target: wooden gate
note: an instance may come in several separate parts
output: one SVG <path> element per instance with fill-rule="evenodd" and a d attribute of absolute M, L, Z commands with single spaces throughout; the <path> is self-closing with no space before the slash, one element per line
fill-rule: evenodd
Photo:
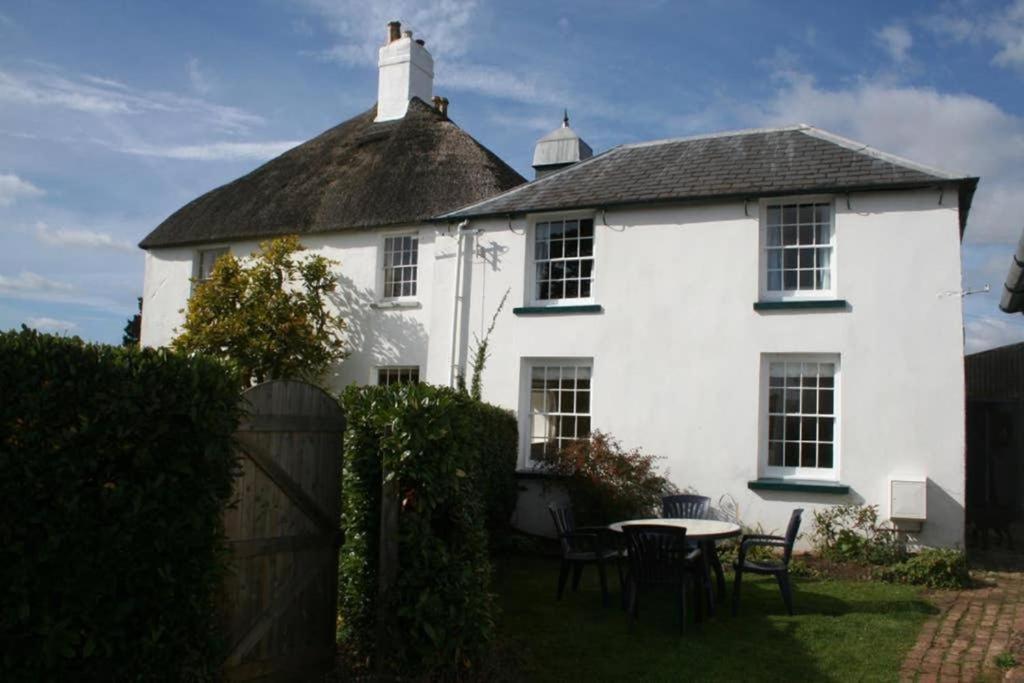
<path fill-rule="evenodd" d="M 298 381 L 270 381 L 247 390 L 242 396 L 248 414 L 235 434 L 241 457 L 241 472 L 235 483 L 234 505 L 225 514 L 225 527 L 233 557 L 233 570 L 227 581 L 228 622 L 231 639 L 225 670 L 229 681 L 314 680 L 332 667 L 335 654 L 337 575 L 342 438 L 345 422 L 338 403 L 317 387 Z"/>

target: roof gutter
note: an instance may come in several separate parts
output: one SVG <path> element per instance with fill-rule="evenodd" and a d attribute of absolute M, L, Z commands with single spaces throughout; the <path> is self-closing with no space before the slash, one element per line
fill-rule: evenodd
<path fill-rule="evenodd" d="M 449 223 L 468 218 L 510 218 L 540 212 L 575 211 L 596 207 L 607 209 L 644 205 L 655 206 L 707 204 L 728 201 L 740 201 L 772 197 L 784 197 L 803 194 L 843 194 L 869 192 L 900 191 L 916 189 L 939 188 L 953 184 L 958 186 L 958 199 L 960 234 L 962 238 L 979 177 L 966 177 L 957 179 L 907 183 L 842 187 L 823 187 L 793 188 L 764 192 L 750 192 L 682 197 L 612 201 L 587 204 L 540 206 L 473 213 L 456 211 L 427 219 L 428 222 Z"/>

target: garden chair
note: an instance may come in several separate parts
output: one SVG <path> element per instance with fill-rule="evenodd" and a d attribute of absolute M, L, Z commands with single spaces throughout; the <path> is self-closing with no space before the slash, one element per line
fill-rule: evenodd
<path fill-rule="evenodd" d="M 667 518 L 707 519 L 710 507 L 710 498 L 705 496 L 686 494 L 672 495 L 662 497 L 662 517 Z"/>
<path fill-rule="evenodd" d="M 687 590 L 692 587 L 697 623 L 701 621 L 701 604 L 699 588 L 706 580 L 706 570 L 703 565 L 700 549 L 688 545 L 686 539 L 686 529 L 653 525 L 632 524 L 622 527 L 626 536 L 629 565 L 627 580 L 627 609 L 632 627 L 638 617 L 640 589 L 664 585 L 678 590 L 678 602 L 681 632 L 685 633 L 687 617 Z"/>
<path fill-rule="evenodd" d="M 738 615 L 740 591 L 743 572 L 774 576 L 778 583 L 788 614 L 793 615 L 792 594 L 788 570 L 793 548 L 801 521 L 803 509 L 795 509 L 792 513 L 784 537 L 760 534 L 743 536 L 735 565 L 735 579 L 732 606 L 732 612 L 734 616 Z M 754 547 L 771 547 L 784 549 L 781 560 L 758 562 L 747 559 L 747 552 Z"/>
<path fill-rule="evenodd" d="M 552 503 L 548 506 L 561 546 L 561 562 L 557 590 L 557 600 L 562 598 L 570 569 L 573 574 L 573 591 L 578 590 L 583 568 L 588 564 L 595 564 L 599 575 L 603 604 L 608 607 L 609 601 L 606 567 L 607 563 L 614 562 L 618 574 L 620 589 L 625 585 L 621 564 L 622 554 L 613 533 L 605 527 L 576 527 L 571 506 Z"/>
<path fill-rule="evenodd" d="M 662 518 L 671 518 L 705 519 L 709 518 L 710 506 L 710 497 L 690 494 L 679 494 L 662 497 Z M 724 599 L 725 591 L 725 582 L 724 571 L 716 550 L 714 541 L 708 541 L 700 545 L 704 556 L 704 560 L 714 572 L 716 577 L 717 591 L 719 599 Z M 709 599 L 709 612 L 714 613 L 714 598 L 711 585 L 708 581 Z M 691 545 L 697 545 L 691 541 Z"/>

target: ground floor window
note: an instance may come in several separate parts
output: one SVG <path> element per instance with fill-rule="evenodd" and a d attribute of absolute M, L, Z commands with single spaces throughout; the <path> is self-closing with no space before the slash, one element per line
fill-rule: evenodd
<path fill-rule="evenodd" d="M 528 455 L 530 462 L 544 454 L 552 454 L 563 448 L 568 442 L 589 436 L 591 427 L 592 366 L 590 360 L 560 359 L 530 361 L 525 366 L 528 390 Z"/>
<path fill-rule="evenodd" d="M 377 373 L 377 384 L 383 386 L 394 384 L 419 383 L 419 368 L 410 366 L 391 366 L 389 367 L 379 367 Z"/>
<path fill-rule="evenodd" d="M 766 427 L 766 436 L 763 451 L 767 476 L 834 478 L 837 471 L 838 441 L 838 401 L 839 359 L 838 355 L 799 355 L 781 354 L 764 357 L 764 370 L 767 377 L 764 404 Z"/>

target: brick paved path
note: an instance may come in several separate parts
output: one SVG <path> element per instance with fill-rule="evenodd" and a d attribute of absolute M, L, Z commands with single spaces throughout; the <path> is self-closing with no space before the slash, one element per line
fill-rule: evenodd
<path fill-rule="evenodd" d="M 971 571 L 978 587 L 963 591 L 935 593 L 931 601 L 941 611 L 926 622 L 915 645 L 908 655 L 901 670 L 900 681 L 998 681 L 1004 679 L 1024 682 L 1024 667 L 1018 666 L 1006 673 L 996 666 L 995 660 L 1001 653 L 1010 652 L 1020 662 L 1024 662 L 1024 571 Z"/>

